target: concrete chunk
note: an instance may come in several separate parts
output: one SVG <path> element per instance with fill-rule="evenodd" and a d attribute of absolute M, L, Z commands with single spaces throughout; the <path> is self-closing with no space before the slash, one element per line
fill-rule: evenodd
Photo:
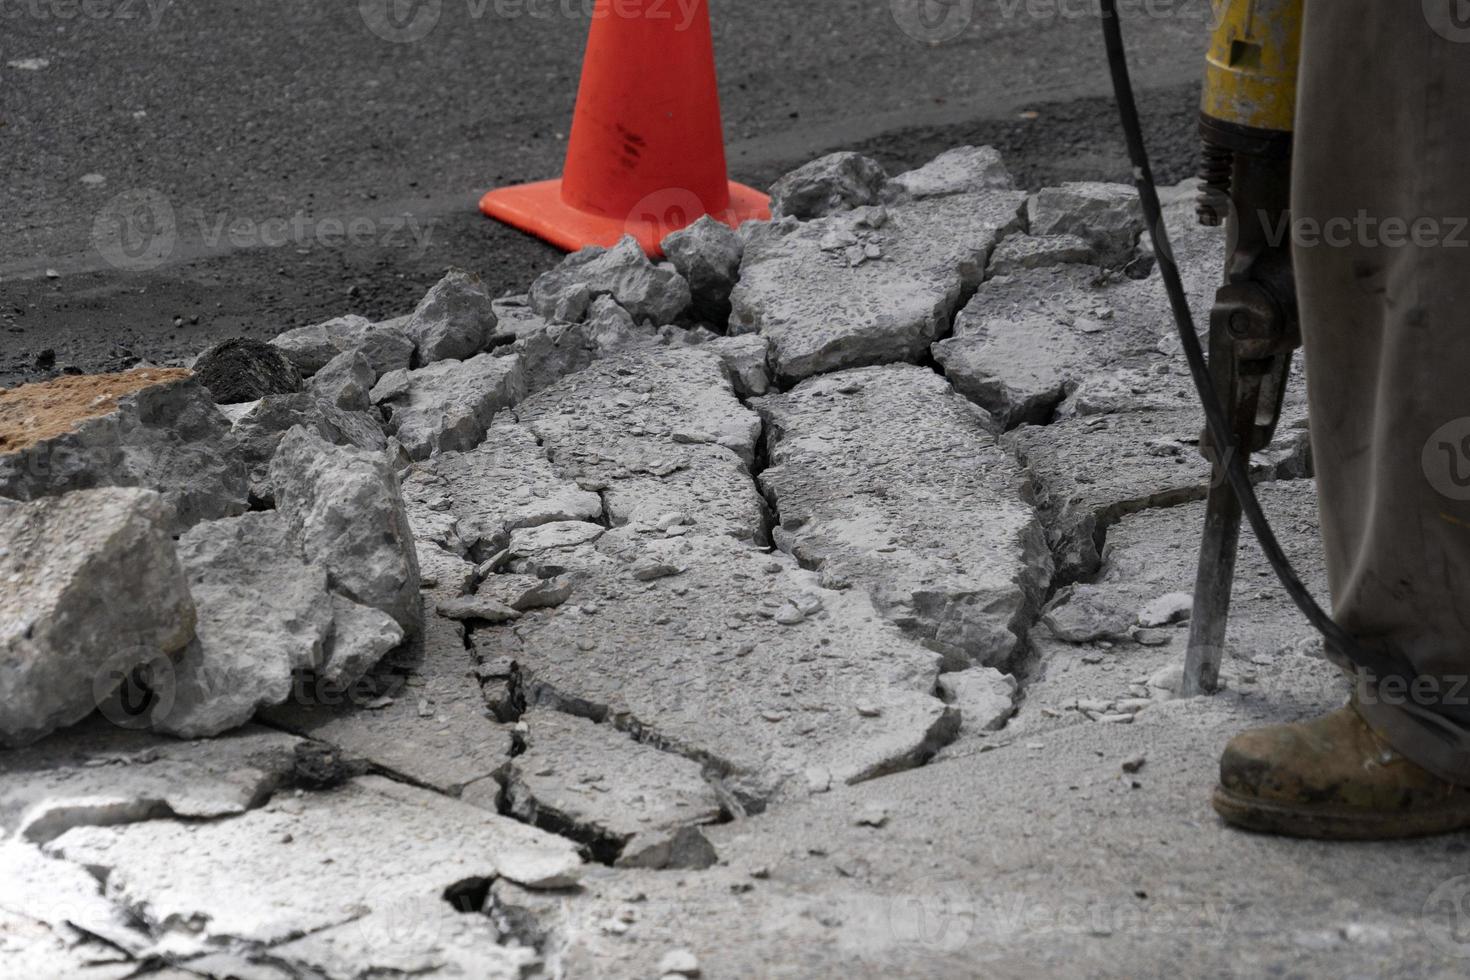
<path fill-rule="evenodd" d="M 998 151 L 990 146 L 962 146 L 945 151 L 923 166 L 894 177 L 883 190 L 886 199 L 910 199 L 1015 189 L 1015 184 Z"/>
<path fill-rule="evenodd" d="M 276 488 L 277 507 L 308 561 L 325 567 L 331 589 L 358 603 L 385 611 L 410 635 L 418 628 L 422 615 L 415 548 L 396 475 L 381 455 L 347 447 L 333 446 L 302 428 L 295 428 L 283 439 L 271 464 L 271 476 Z"/>
<path fill-rule="evenodd" d="M 374 403 L 384 408 L 388 419 L 387 427 L 413 459 L 426 459 L 432 452 L 470 450 L 481 441 L 497 412 L 518 402 L 526 393 L 526 383 L 520 359 L 513 355 L 501 358 L 485 352 L 467 360 L 443 360 L 413 371 L 392 372 L 381 378 L 370 395 Z"/>
<path fill-rule="evenodd" d="M 362 316 L 348 315 L 313 325 L 287 331 L 272 339 L 271 344 L 282 350 L 304 376 L 312 376 L 342 352 L 356 350 L 365 356 L 378 376 L 393 370 L 409 368 L 415 344 L 400 327 L 387 323 L 375 325 Z"/>
<path fill-rule="evenodd" d="M 560 265 L 539 277 L 532 285 L 529 296 L 530 308 L 543 317 L 577 322 L 584 319 L 593 298 L 609 295 L 636 320 L 656 326 L 672 322 L 689 308 L 691 297 L 688 283 L 676 272 L 654 265 L 631 235 L 626 235 L 612 248 L 589 246 L 566 257 Z"/>
<path fill-rule="evenodd" d="M 193 638 L 197 611 L 168 530 L 166 504 L 156 492 L 135 489 L 111 488 L 76 492 L 0 510 L 0 622 L 0 744 L 11 746 L 29 743 L 94 711 L 137 666 L 152 663 L 161 667 Z"/>
<path fill-rule="evenodd" d="M 1072 234 L 1082 238 L 1097 249 L 1102 264 L 1119 265 L 1129 260 L 1144 229 L 1144 218 L 1136 189 L 1129 185 L 1092 182 L 1074 182 L 1039 191 L 1027 205 L 1030 234 L 1040 236 Z"/>
<path fill-rule="evenodd" d="M 158 491 L 172 510 L 170 525 L 176 533 L 200 521 L 242 513 L 248 508 L 246 472 L 228 445 L 229 423 L 197 380 L 182 370 L 140 369 L 111 375 L 67 376 L 0 392 L 0 496 L 26 501 L 94 487 L 138 487 Z"/>
<path fill-rule="evenodd" d="M 744 247 L 741 238 L 732 228 L 705 214 L 691 225 L 667 236 L 662 243 L 662 249 L 679 273 L 689 283 L 695 315 L 718 325 L 726 324 L 730 313 L 729 294 L 739 276 L 739 269 Z"/>
<path fill-rule="evenodd" d="M 421 366 L 447 359 L 464 360 L 489 348 L 495 332 L 497 320 L 489 295 L 479 277 L 453 268 L 425 295 L 407 321 L 404 331 L 415 345 L 414 364 Z"/>
<path fill-rule="evenodd" d="M 802 166 L 778 179 L 770 188 L 770 208 L 773 219 L 785 217 L 807 220 L 879 202 L 887 175 L 882 164 L 849 150 L 826 155 Z"/>
<path fill-rule="evenodd" d="M 332 625 L 333 612 L 327 589 L 327 571 L 305 561 L 285 519 L 275 512 L 255 512 L 224 520 L 199 524 L 180 539 L 179 552 L 199 614 L 197 639 L 179 659 L 172 684 L 157 689 L 159 699 L 149 715 L 153 729 L 184 737 L 212 736 L 247 722 L 259 708 L 280 703 L 291 693 L 293 671 L 315 670 L 324 664 L 324 645 Z"/>

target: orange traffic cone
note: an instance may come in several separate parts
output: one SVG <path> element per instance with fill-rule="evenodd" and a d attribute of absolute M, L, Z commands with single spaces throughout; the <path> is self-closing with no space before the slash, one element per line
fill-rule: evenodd
<path fill-rule="evenodd" d="M 481 212 L 571 251 L 590 245 L 611 245 L 626 234 L 634 235 L 649 255 L 658 257 L 662 238 L 707 214 L 733 227 L 746 220 L 769 217 L 767 195 L 728 180 L 708 11 L 705 0 L 688 4 L 654 0 L 596 0 L 562 179 L 494 189 L 480 200 Z"/>

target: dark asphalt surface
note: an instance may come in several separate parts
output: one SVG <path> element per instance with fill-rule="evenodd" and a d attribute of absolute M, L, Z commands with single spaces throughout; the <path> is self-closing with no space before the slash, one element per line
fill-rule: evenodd
<path fill-rule="evenodd" d="M 449 265 L 478 271 L 496 293 L 521 289 L 559 258 L 557 251 L 479 216 L 474 201 L 490 186 L 553 176 L 560 170 L 592 0 L 0 0 L 0 385 L 40 379 L 68 367 L 92 371 L 187 356 L 226 336 L 261 336 L 351 311 L 378 318 L 406 312 Z M 917 165 L 953 144 L 992 143 L 1002 149 L 1017 176 L 1032 187 L 1068 179 L 1127 179 L 1128 170 L 1111 103 L 1092 0 L 714 0 L 712 6 L 731 176 L 759 187 L 814 156 L 843 147 L 870 152 L 894 170 Z M 1194 168 L 1194 116 L 1209 0 L 1139 0 L 1126 20 L 1135 70 L 1162 182 L 1184 179 Z M 139 212 L 172 215 L 174 232 L 141 257 L 117 250 L 117 214 Z M 691 0 L 663 0 L 679 18 Z M 918 3 L 931 27 L 911 28 Z M 383 39 L 403 24 L 414 40 Z M 384 23 L 385 4 L 400 16 Z"/>

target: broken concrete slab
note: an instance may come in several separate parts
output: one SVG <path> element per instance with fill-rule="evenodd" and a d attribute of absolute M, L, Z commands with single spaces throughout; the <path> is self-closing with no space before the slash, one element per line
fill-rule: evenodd
<path fill-rule="evenodd" d="M 183 370 L 146 368 L 112 375 L 70 376 L 0 392 L 0 496 L 26 501 L 92 487 L 139 487 L 159 491 L 173 511 L 172 526 L 177 533 L 197 522 L 242 513 L 248 508 L 246 474 L 226 444 L 229 425 L 199 381 Z"/>
<path fill-rule="evenodd" d="M 235 817 L 203 822 L 160 820 L 115 827 L 84 827 L 68 831 L 45 845 L 45 852 L 104 871 L 108 897 L 137 916 L 155 936 L 157 947 L 176 956 L 206 952 L 234 942 L 257 947 L 285 942 L 419 899 L 438 898 L 458 883 L 504 877 L 538 887 L 563 887 L 578 880 L 580 863 L 572 843 L 441 795 L 374 777 L 361 777 L 330 791 L 277 800 Z M 394 847 L 374 847 L 371 875 L 362 875 L 362 851 L 365 841 L 395 840 Z M 159 854 L 173 854 L 173 860 L 158 861 Z"/>
<path fill-rule="evenodd" d="M 717 821 L 723 813 L 718 795 L 702 776 L 700 764 L 689 759 L 639 742 L 617 728 L 553 710 L 535 707 L 519 719 L 526 725 L 525 751 L 509 760 L 504 776 L 506 800 L 511 816 L 585 843 L 601 860 L 612 861 L 635 835 Z"/>
<path fill-rule="evenodd" d="M 410 366 L 415 347 L 414 343 L 400 326 L 389 323 L 375 324 L 360 316 L 347 315 L 313 325 L 284 332 L 271 340 L 272 345 L 282 350 L 304 376 L 312 376 L 341 353 L 356 350 L 367 358 L 377 376 Z"/>
<path fill-rule="evenodd" d="M 1027 211 L 1030 234 L 1038 236 L 1073 234 L 1083 238 L 1097 249 L 1102 265 L 1118 266 L 1131 259 L 1145 224 L 1137 190 L 1130 185 L 1093 182 L 1071 182 L 1058 187 L 1042 189 L 1028 201 Z"/>
<path fill-rule="evenodd" d="M 330 444 L 300 426 L 283 439 L 270 465 L 277 506 L 308 561 L 325 567 L 331 589 L 356 602 L 386 612 L 411 636 L 422 621 L 416 552 L 397 477 L 381 454 Z"/>
<path fill-rule="evenodd" d="M 1211 468 L 1197 447 L 1203 417 L 1196 408 L 1169 411 L 1147 411 L 1064 419 L 1042 427 L 1023 426 L 1005 437 L 1036 481 L 1037 502 L 1054 556 L 1058 581 L 1074 581 L 1090 576 L 1100 563 L 1099 549 L 1110 526 L 1128 513 L 1201 499 L 1207 494 Z M 1309 435 L 1304 425 L 1303 404 L 1292 405 L 1275 444 L 1252 458 L 1252 474 L 1258 480 L 1305 476 L 1309 462 Z"/>
<path fill-rule="evenodd" d="M 773 220 L 785 217 L 807 220 L 879 202 L 887 174 L 882 165 L 875 160 L 850 151 L 842 151 L 818 158 L 781 177 L 770 188 L 770 209 Z"/>
<path fill-rule="evenodd" d="M 7 978 L 76 976 L 109 980 L 134 974 L 140 964 L 133 956 L 151 946 L 149 935 L 103 895 L 98 879 L 81 866 L 47 856 L 31 843 L 15 840 L 0 843 L 0 879 L 6 883 L 0 895 L 0 949 Z"/>
<path fill-rule="evenodd" d="M 292 967 L 291 976 L 305 975 L 333 980 L 365 980 L 384 976 L 445 977 L 473 977 L 485 980 L 521 980 L 536 973 L 542 961 L 534 949 L 518 945 L 502 945 L 501 931 L 490 915 L 457 908 L 440 896 L 425 896 L 406 899 L 358 918 L 272 947 L 268 958 Z"/>
<path fill-rule="evenodd" d="M 1020 227 L 1023 192 L 993 191 L 988 193 L 931 198 L 887 207 L 865 208 L 805 223 L 786 221 L 757 226 L 748 236 L 740 281 L 732 293 L 731 333 L 760 333 L 773 341 L 773 364 L 780 384 L 790 384 L 817 373 L 893 361 L 916 361 L 927 353 L 930 344 L 946 334 L 963 300 L 980 284 L 994 243 Z"/>
<path fill-rule="evenodd" d="M 583 320 L 592 301 L 598 296 L 609 295 L 637 321 L 657 326 L 673 322 L 689 308 L 691 300 L 689 285 L 674 269 L 653 265 L 632 235 L 626 235 L 611 247 L 589 246 L 566 257 L 561 264 L 537 278 L 530 288 L 529 299 L 531 308 L 542 317 L 575 322 Z"/>
<path fill-rule="evenodd" d="M 889 181 L 883 190 L 883 199 L 890 201 L 986 192 L 993 190 L 1013 190 L 1016 186 L 999 152 L 991 146 L 962 146 L 947 150 L 923 166 L 900 174 Z"/>
<path fill-rule="evenodd" d="M 127 488 L 105 488 L 70 493 L 0 510 L 0 603 L 0 745 L 24 745 L 93 713 L 141 664 L 165 664 L 195 636 L 196 608 L 171 538 L 165 499 L 153 491 Z"/>
<path fill-rule="evenodd" d="M 404 331 L 414 343 L 414 366 L 422 366 L 445 359 L 464 360 L 490 348 L 496 329 L 497 320 L 490 297 L 480 277 L 452 268 L 422 299 L 405 324 Z"/>
<path fill-rule="evenodd" d="M 417 465 L 405 478 L 405 494 L 444 509 L 430 512 L 441 519 L 427 520 L 423 508 L 414 507 L 415 520 L 425 528 L 415 534 L 443 544 L 451 551 L 471 555 L 480 562 L 505 547 L 512 530 L 561 521 L 600 521 L 604 505 L 597 493 L 582 489 L 574 481 L 559 476 L 534 432 L 524 425 L 507 420 L 494 423 L 479 447 L 464 453 L 443 453 Z"/>
<path fill-rule="evenodd" d="M 526 382 L 520 359 L 514 355 L 499 357 L 484 352 L 467 360 L 442 360 L 416 370 L 391 372 L 381 378 L 371 393 L 371 399 L 387 413 L 387 427 L 413 459 L 425 459 L 433 452 L 471 449 L 480 442 L 497 412 L 518 402 L 526 394 Z"/>
<path fill-rule="evenodd" d="M 1045 425 L 1077 381 L 1076 371 L 1086 362 L 1088 351 L 1072 327 L 1046 316 L 1031 316 L 1020 319 L 977 317 L 973 312 L 974 302 L 956 320 L 955 336 L 933 345 L 933 355 L 958 391 L 988 411 L 1001 427 L 1007 430 L 1021 424 Z"/>
<path fill-rule="evenodd" d="M 775 540 L 832 588 L 857 586 L 869 593 L 878 611 L 943 655 L 951 670 L 976 665 L 1005 666 L 1013 656 L 1050 580 L 1050 563 L 1043 528 L 1026 496 L 1022 471 L 972 407 L 934 372 L 911 365 L 855 369 L 808 381 L 788 392 L 755 402 L 767 423 L 769 463 L 759 482 L 781 517 Z"/>
<path fill-rule="evenodd" d="M 275 512 L 255 512 L 224 520 L 199 524 L 179 539 L 179 553 L 198 612 L 197 637 L 175 664 L 173 681 L 154 679 L 158 700 L 149 713 L 153 729 L 186 738 L 213 736 L 248 721 L 259 708 L 283 702 L 291 691 L 294 672 L 320 668 L 333 619 L 326 569 L 306 562 L 286 518 Z"/>
<path fill-rule="evenodd" d="M 932 696 L 940 658 L 885 623 L 862 592 L 827 590 L 785 555 L 771 555 L 723 536 L 688 536 L 647 544 L 630 528 L 605 531 L 595 545 L 603 561 L 578 568 L 578 605 L 528 612 L 513 625 L 474 631 L 475 655 L 484 663 L 516 662 L 515 685 L 528 702 L 611 723 L 654 745 L 710 766 L 733 796 L 754 811 L 775 798 L 808 793 L 807 770 L 819 765 L 837 782 L 859 781 L 920 763 L 954 734 L 954 712 Z M 677 562 L 678 574 L 642 581 L 634 571 L 651 549 L 663 562 Z M 504 684 L 487 681 L 487 696 L 502 698 Z"/>
<path fill-rule="evenodd" d="M 429 616 L 420 636 L 379 664 L 373 672 L 349 685 L 334 684 L 321 678 L 297 688 L 287 703 L 262 713 L 271 724 L 339 747 L 348 757 L 366 760 L 377 768 L 450 795 L 457 795 L 467 786 L 490 776 L 505 764 L 512 747 L 510 729 L 487 717 L 461 625 L 439 616 Z"/>
<path fill-rule="evenodd" d="M 739 276 L 739 270 L 744 248 L 743 241 L 734 229 L 708 215 L 704 215 L 692 224 L 667 236 L 660 247 L 678 272 L 689 284 L 694 315 L 722 327 L 728 320 L 730 313 L 729 295 Z"/>
<path fill-rule="evenodd" d="M 1066 724 L 1123 716 L 1151 717 L 1161 703 L 1176 697 L 1189 636 L 1187 621 L 1149 628 L 1134 625 L 1141 610 L 1163 597 L 1185 595 L 1195 579 L 1199 537 L 1205 524 L 1203 500 L 1172 507 L 1151 508 L 1124 516 L 1108 530 L 1105 552 L 1092 582 L 1058 594 L 1058 602 L 1083 603 L 1106 628 L 1034 632 L 1024 705 L 1008 730 L 1040 731 Z M 1238 561 L 1222 673 L 1230 690 L 1246 697 L 1291 691 L 1304 710 L 1327 711 L 1341 705 L 1347 682 L 1310 647 L 1301 644 L 1313 634 L 1289 598 L 1275 585 L 1274 576 L 1254 541 L 1246 534 Z M 1315 595 L 1326 593 L 1326 576 L 1319 545 L 1315 488 L 1310 480 L 1289 480 L 1260 485 L 1258 494 L 1290 557 Z"/>
<path fill-rule="evenodd" d="M 700 347 L 642 349 L 605 359 L 535 395 L 517 407 L 517 415 L 543 445 L 558 475 L 602 492 L 608 518 L 615 526 L 629 523 L 654 524 L 660 516 L 676 510 L 696 517 L 695 533 L 728 534 L 752 541 L 764 541 L 764 505 L 749 475 L 760 430 L 760 418 L 739 403 L 717 355 Z"/>
<path fill-rule="evenodd" d="M 0 831 L 15 839 L 43 843 L 76 826 L 102 826 L 169 817 L 210 818 L 241 813 L 263 802 L 292 773 L 297 737 L 250 725 L 224 737 L 196 742 L 182 742 L 114 725 L 97 717 L 32 747 L 0 754 Z"/>

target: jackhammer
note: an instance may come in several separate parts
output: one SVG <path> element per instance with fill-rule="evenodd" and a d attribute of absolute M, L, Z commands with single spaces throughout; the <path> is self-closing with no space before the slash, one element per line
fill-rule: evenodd
<path fill-rule="evenodd" d="M 1217 292 L 1209 320 L 1208 361 L 1213 387 L 1225 410 L 1232 443 L 1219 445 L 1206 430 L 1200 446 L 1213 466 L 1196 581 L 1188 650 L 1181 692 L 1185 697 L 1213 692 L 1218 685 L 1243 508 L 1225 474 L 1225 453 L 1262 451 L 1275 437 L 1294 351 L 1301 343 L 1289 236 L 1271 235 L 1289 215 L 1293 129 L 1304 0 L 1234 0 L 1215 7 L 1217 20 L 1209 49 L 1200 120 L 1203 147 L 1198 217 L 1205 225 L 1229 224 L 1224 283 Z"/>
<path fill-rule="evenodd" d="M 1202 445 L 1213 471 L 1197 579 L 1182 694 L 1190 697 L 1217 688 L 1242 516 L 1249 522 L 1264 554 L 1287 593 L 1324 640 L 1329 658 L 1378 682 L 1392 679 L 1411 686 L 1417 673 L 1398 656 L 1362 645 L 1340 627 L 1310 594 L 1291 565 L 1257 499 L 1249 474 L 1249 456 L 1270 443 L 1280 416 L 1292 353 L 1302 343 L 1288 236 L 1267 234 L 1289 220 L 1290 166 L 1304 0 L 1217 0 L 1202 103 L 1203 179 L 1197 214 L 1205 224 L 1227 224 L 1227 260 L 1210 318 L 1207 361 L 1169 243 L 1129 73 L 1116 0 L 1101 0 L 1102 26 L 1114 91 L 1143 211 L 1182 346 L 1208 424 Z M 1442 701 L 1405 708 L 1454 735 L 1470 729 L 1470 708 Z"/>

